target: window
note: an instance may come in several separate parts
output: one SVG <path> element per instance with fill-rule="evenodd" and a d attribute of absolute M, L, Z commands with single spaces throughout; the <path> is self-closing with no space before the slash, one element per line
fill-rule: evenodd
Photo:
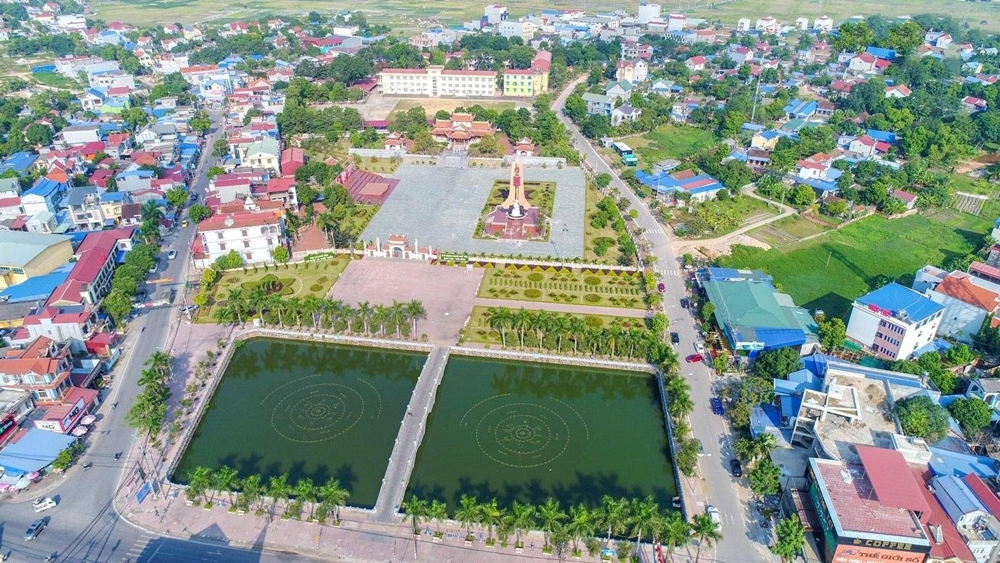
<path fill-rule="evenodd" d="M 242 229 L 241 232 L 241 236 L 244 237 L 248 237 L 248 230 L 246 229 Z"/>
<path fill-rule="evenodd" d="M 243 243 L 244 248 L 250 248 L 250 242 L 246 240 L 244 240 Z"/>
<path fill-rule="evenodd" d="M 217 233 L 217 239 L 220 240 L 224 239 L 224 233 L 220 231 L 218 232 Z"/>
<path fill-rule="evenodd" d="M 220 243 L 220 251 L 226 251 L 227 249 L 226 243 Z"/>
<path fill-rule="evenodd" d="M 252 259 L 252 252 L 248 251 L 246 252 L 245 253 L 245 257 L 247 261 L 251 261 Z"/>

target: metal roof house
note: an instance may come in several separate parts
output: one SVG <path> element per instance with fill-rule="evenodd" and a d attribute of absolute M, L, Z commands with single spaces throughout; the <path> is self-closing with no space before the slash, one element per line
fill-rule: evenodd
<path fill-rule="evenodd" d="M 753 352 L 791 346 L 800 347 L 804 353 L 810 351 L 818 341 L 816 323 L 806 310 L 796 306 L 791 297 L 776 290 L 769 275 L 759 271 L 722 268 L 707 268 L 698 274 L 709 299 L 715 307 L 715 317 L 734 350 L 741 350 Z"/>

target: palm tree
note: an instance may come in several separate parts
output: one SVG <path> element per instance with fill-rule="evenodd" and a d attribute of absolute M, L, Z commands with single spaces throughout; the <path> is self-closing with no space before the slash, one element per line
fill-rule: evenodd
<path fill-rule="evenodd" d="M 338 230 L 339 224 L 331 212 L 327 211 L 317 215 L 314 220 L 317 228 L 324 232 L 329 242 L 332 244 L 334 240 L 332 232 Z"/>
<path fill-rule="evenodd" d="M 619 535 L 625 533 L 628 511 L 628 502 L 623 499 L 616 499 L 606 494 L 602 499 L 602 504 L 599 510 L 597 521 L 601 529 L 607 529 L 607 545 L 610 545 L 612 535 Z"/>
<path fill-rule="evenodd" d="M 271 498 L 273 503 L 280 505 L 282 500 L 287 502 L 288 497 L 291 493 L 292 489 L 288 482 L 288 474 L 283 474 L 269 479 L 268 493 Z"/>
<path fill-rule="evenodd" d="M 313 328 L 314 330 L 318 329 L 318 324 L 317 315 L 320 311 L 322 300 L 314 295 L 307 295 L 301 302 L 301 307 L 304 313 L 306 313 L 312 321 Z"/>
<path fill-rule="evenodd" d="M 404 307 L 407 315 L 410 319 L 412 323 L 412 331 L 411 336 L 415 338 L 417 333 L 417 319 L 426 317 L 426 310 L 419 300 L 412 300 L 405 304 Z"/>
<path fill-rule="evenodd" d="M 722 539 L 722 535 L 715 523 L 707 513 L 703 513 L 694 516 L 691 525 L 692 535 L 698 539 L 698 550 L 697 548 L 695 563 L 699 563 L 702 547 L 706 545 L 711 546 Z"/>
<path fill-rule="evenodd" d="M 298 501 L 302 503 L 308 503 L 309 507 L 309 519 L 313 519 L 314 509 L 314 503 L 316 499 L 317 491 L 316 487 L 311 479 L 307 478 L 303 478 L 296 483 L 295 492 Z"/>
<path fill-rule="evenodd" d="M 394 300 L 393 303 L 389 309 L 389 318 L 394 326 L 397 339 L 401 338 L 401 326 L 403 326 L 407 319 L 405 304 L 399 303 Z"/>
<path fill-rule="evenodd" d="M 224 308 L 231 317 L 235 317 L 240 324 L 243 325 L 242 314 L 245 308 L 243 291 L 238 288 L 233 288 L 227 291 Z"/>
<path fill-rule="evenodd" d="M 586 508 L 586 506 L 581 503 L 570 508 L 569 520 L 567 524 L 567 530 L 571 535 L 573 543 L 573 549 L 574 553 L 578 553 L 578 541 L 592 536 L 595 529 L 595 525 L 593 519 L 593 513 Z"/>
<path fill-rule="evenodd" d="M 632 529 L 632 533 L 636 538 L 636 552 L 638 553 L 641 548 L 641 542 L 644 531 L 648 531 L 652 529 L 658 516 L 659 508 L 651 495 L 643 499 L 632 499 L 630 509 L 630 522 Z"/>
<path fill-rule="evenodd" d="M 673 562 L 673 553 L 676 548 L 689 543 L 691 532 L 691 525 L 683 517 L 679 511 L 674 511 L 659 520 L 658 531 L 661 544 L 668 549 L 668 555 Z"/>
<path fill-rule="evenodd" d="M 145 365 L 165 378 L 169 377 L 173 358 L 169 354 L 162 350 L 158 350 L 149 356 L 144 364 Z"/>
<path fill-rule="evenodd" d="M 567 515 L 562 511 L 558 502 L 549 497 L 543 505 L 538 510 L 545 548 L 549 547 L 548 541 L 549 535 L 561 521 L 567 518 Z"/>
<path fill-rule="evenodd" d="M 372 307 L 370 303 L 366 301 L 359 304 L 357 309 L 358 315 L 363 324 L 363 328 L 366 335 L 370 333 L 369 328 L 369 322 L 372 317 Z"/>
<path fill-rule="evenodd" d="M 302 299 L 295 297 L 291 297 L 284 301 L 288 311 L 294 314 L 295 318 L 295 328 L 301 328 L 301 319 L 303 311 Z"/>
<path fill-rule="evenodd" d="M 373 315 L 375 321 L 379 326 L 379 333 L 383 338 L 385 335 L 385 325 L 389 315 L 389 308 L 381 304 L 375 304 Z"/>
<path fill-rule="evenodd" d="M 604 337 L 610 349 L 610 356 L 614 357 L 616 354 L 616 347 L 622 336 L 622 330 L 618 327 L 612 326 L 604 331 Z"/>
<path fill-rule="evenodd" d="M 561 349 L 563 338 L 568 329 L 569 324 L 567 316 L 555 314 L 549 319 L 549 330 L 557 335 L 557 352 L 561 354 Z"/>
<path fill-rule="evenodd" d="M 522 308 L 513 314 L 512 321 L 513 326 L 519 333 L 519 341 L 522 348 L 524 347 L 524 333 L 526 328 L 530 325 L 531 317 L 531 313 Z"/>
<path fill-rule="evenodd" d="M 574 347 L 574 354 L 576 354 L 578 350 L 578 346 L 580 338 L 583 337 L 587 329 L 586 323 L 583 318 L 576 316 L 569 317 L 569 319 L 567 328 L 573 341 Z"/>
<path fill-rule="evenodd" d="M 277 314 L 278 320 L 279 328 L 283 328 L 283 322 L 284 302 L 279 294 L 271 294 L 266 297 L 264 306 L 268 311 Z"/>
<path fill-rule="evenodd" d="M 506 347 L 506 331 L 512 320 L 512 317 L 509 310 L 504 308 L 489 307 L 488 312 L 487 325 L 494 330 L 499 330 L 501 337 L 503 346 Z"/>
<path fill-rule="evenodd" d="M 529 318 L 529 326 L 535 331 L 538 348 L 542 348 L 543 336 L 549 330 L 550 324 L 550 314 L 548 311 L 540 310 L 531 314 Z"/>
<path fill-rule="evenodd" d="M 467 537 L 472 535 L 471 528 L 472 524 L 476 522 L 478 518 L 478 504 L 475 497 L 467 495 L 462 495 L 460 499 L 460 505 L 455 514 L 455 518 L 464 526 L 466 527 Z"/>
<path fill-rule="evenodd" d="M 262 286 L 258 285 L 251 289 L 246 297 L 247 305 L 250 309 L 256 310 L 257 316 L 263 324 L 263 309 L 268 300 L 268 296 L 265 290 Z"/>
<path fill-rule="evenodd" d="M 771 450 L 777 446 L 775 437 L 769 433 L 763 433 L 754 438 L 742 437 L 734 445 L 734 450 L 738 457 L 742 458 L 751 464 L 755 463 L 759 460 L 767 457 Z"/>
<path fill-rule="evenodd" d="M 262 496 L 263 488 L 260 475 L 250 475 L 241 482 L 241 490 L 240 501 L 245 508 L 248 509 L 258 502 Z"/>
<path fill-rule="evenodd" d="M 493 533 L 494 527 L 500 525 L 500 520 L 503 515 L 503 511 L 499 508 L 497 499 L 493 498 L 490 502 L 480 505 L 479 510 L 483 524 L 487 525 L 488 533 L 488 543 L 493 544 Z"/>
<path fill-rule="evenodd" d="M 411 520 L 414 535 L 419 535 L 419 526 L 421 519 L 427 515 L 428 509 L 428 504 L 426 500 L 422 500 L 413 494 L 408 501 L 404 502 L 401 507 L 405 513 Z"/>
<path fill-rule="evenodd" d="M 239 483 L 238 474 L 236 470 L 227 466 L 223 466 L 213 474 L 213 487 L 217 490 L 226 492 L 229 503 L 232 507 L 233 503 L 233 493 L 239 488 Z"/>
<path fill-rule="evenodd" d="M 531 529 L 535 524 L 535 509 L 532 505 L 526 504 L 522 504 L 517 501 L 514 501 L 511 511 L 512 515 L 512 522 L 515 532 L 515 547 L 524 547 L 520 540 L 520 534 L 522 530 L 527 531 Z"/>
<path fill-rule="evenodd" d="M 436 500 L 432 500 L 427 510 L 427 515 L 436 525 L 436 535 L 440 536 L 440 522 L 448 518 L 447 510 L 447 506 L 444 502 Z"/>
<path fill-rule="evenodd" d="M 344 505 L 349 496 L 349 492 L 341 487 L 338 479 L 330 478 L 327 483 L 319 488 L 319 494 L 324 512 L 324 516 L 332 510 L 335 514 L 335 522 L 339 522 L 339 507 Z"/>
<path fill-rule="evenodd" d="M 203 496 L 211 484 L 212 473 L 210 468 L 201 466 L 197 466 L 189 475 L 189 481 L 186 493 L 189 500 L 196 502 Z"/>

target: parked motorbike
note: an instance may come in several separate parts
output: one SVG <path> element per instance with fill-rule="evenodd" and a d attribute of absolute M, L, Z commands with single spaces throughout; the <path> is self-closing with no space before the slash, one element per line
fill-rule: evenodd
<path fill-rule="evenodd" d="M 92 462 L 84 462 L 82 466 L 84 470 L 86 470 L 93 466 Z"/>
<path fill-rule="evenodd" d="M 122 454 L 122 452 L 117 452 L 116 454 L 115 452 L 114 458 L 115 460 L 119 460 Z"/>

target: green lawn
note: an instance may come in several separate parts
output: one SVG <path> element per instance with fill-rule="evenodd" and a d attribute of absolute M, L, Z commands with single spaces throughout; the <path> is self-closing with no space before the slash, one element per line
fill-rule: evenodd
<path fill-rule="evenodd" d="M 275 265 L 248 267 L 245 271 L 237 270 L 225 272 L 215 287 L 213 296 L 209 301 L 209 308 L 199 315 L 199 320 L 206 322 L 213 322 L 215 305 L 224 300 L 227 292 L 232 289 L 251 290 L 266 277 L 277 282 L 270 287 L 271 291 L 278 292 L 286 298 L 303 298 L 309 296 L 324 298 L 350 262 L 348 256 L 340 256 L 336 259 L 286 265 Z"/>
<path fill-rule="evenodd" d="M 55 88 L 66 89 L 79 89 L 80 85 L 77 81 L 68 78 L 60 74 L 53 72 L 49 72 L 47 73 L 39 73 L 31 74 L 31 79 L 40 84 Z"/>
<path fill-rule="evenodd" d="M 401 159 L 397 158 L 381 158 L 372 156 L 367 158 L 361 157 L 355 157 L 354 161 L 359 169 L 380 174 L 393 174 L 401 163 Z"/>
<path fill-rule="evenodd" d="M 680 125 L 666 124 L 640 137 L 632 137 L 624 140 L 636 153 L 640 160 L 639 167 L 646 167 L 665 159 L 673 159 L 682 160 L 702 150 L 713 146 L 714 140 L 711 132 L 697 127 Z"/>
<path fill-rule="evenodd" d="M 911 284 L 915 271 L 926 264 L 942 265 L 951 258 L 965 255 L 975 250 L 981 245 L 991 226 L 992 221 L 951 210 L 946 210 L 930 216 L 917 215 L 891 220 L 876 216 L 864 219 L 826 236 L 768 251 L 744 248 L 719 260 L 723 266 L 760 269 L 772 275 L 777 285 L 792 296 L 795 303 L 811 311 L 818 309 L 829 315 L 846 318 L 852 301 L 885 278 L 894 279 L 907 287 Z"/>
<path fill-rule="evenodd" d="M 773 246 L 785 246 L 796 243 L 802 238 L 824 232 L 829 230 L 799 215 L 795 215 L 780 219 L 769 224 L 749 231 L 748 234 L 752 237 Z"/>
<path fill-rule="evenodd" d="M 479 289 L 478 297 L 488 298 L 598 306 L 645 309 L 641 276 L 637 273 L 607 274 L 578 270 L 542 271 L 530 271 L 513 266 L 501 268 L 488 268 Z"/>

